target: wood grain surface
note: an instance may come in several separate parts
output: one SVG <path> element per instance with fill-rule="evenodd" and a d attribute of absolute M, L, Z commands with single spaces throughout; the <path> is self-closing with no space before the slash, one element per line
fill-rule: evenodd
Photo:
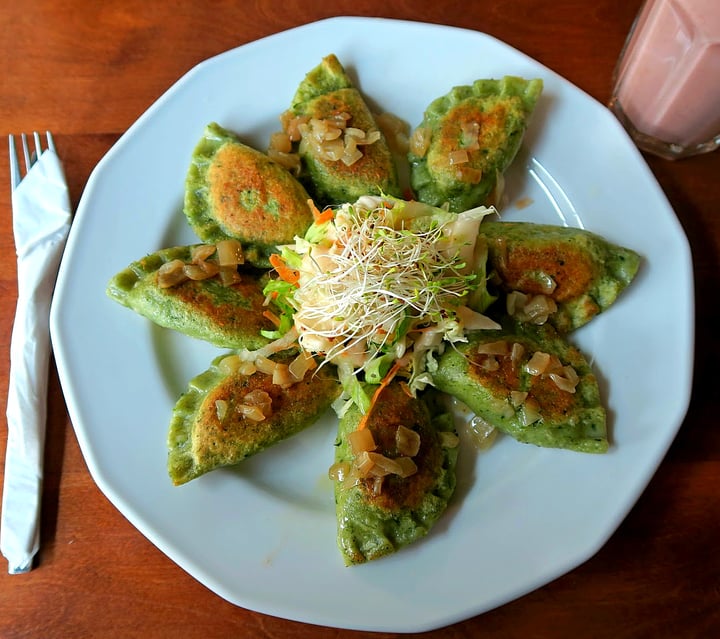
<path fill-rule="evenodd" d="M 204 59 L 255 39 L 335 14 L 408 19 L 468 28 L 489 33 L 551 68 L 603 103 L 609 99 L 612 71 L 641 0 L 515 0 L 430 2 L 425 0 L 336 0 L 332 4 L 313 0 L 207 2 L 135 0 L 4 0 L 0 5 L 0 134 L 52 129 L 68 177 L 73 205 L 78 203 L 91 170 L 125 130 L 179 77 Z M 719 347 L 716 297 L 720 284 L 720 152 L 678 162 L 646 157 L 690 239 L 694 258 L 697 302 L 695 379 L 690 409 L 678 436 L 641 499 L 606 545 L 589 561 L 546 586 L 488 613 L 422 636 L 505 638 L 696 638 L 720 636 L 720 433 L 717 392 Z M 48 432 L 42 518 L 42 546 L 34 571 L 13 577 L 0 570 L 0 635 L 3 639 L 71 637 L 296 638 L 391 636 L 318 627 L 257 614 L 231 605 L 194 580 L 156 548 L 113 507 L 93 482 L 79 449 L 55 370 L 51 367 Z M 7 156 L 0 153 L 0 413 L 4 414 L 9 370 L 9 345 L 17 293 Z M 4 460 L 6 429 L 0 426 L 0 469 Z M 673 304 L 673 291 L 667 290 L 667 305 Z"/>

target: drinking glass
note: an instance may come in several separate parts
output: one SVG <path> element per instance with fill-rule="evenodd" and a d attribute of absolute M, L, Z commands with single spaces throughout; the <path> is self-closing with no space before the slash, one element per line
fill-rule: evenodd
<path fill-rule="evenodd" d="M 641 8 L 629 34 L 615 70 L 613 81 L 614 88 L 609 105 L 640 149 L 668 159 L 677 159 L 712 151 L 720 147 L 720 0 L 647 0 Z"/>

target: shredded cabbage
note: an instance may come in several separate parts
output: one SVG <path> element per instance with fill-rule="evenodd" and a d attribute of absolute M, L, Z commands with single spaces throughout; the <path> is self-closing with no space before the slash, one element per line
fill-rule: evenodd
<path fill-rule="evenodd" d="M 274 336 L 295 328 L 299 347 L 336 365 L 345 391 L 344 400 L 357 404 L 364 412 L 370 407 L 364 384 L 379 384 L 392 366 L 405 379 L 412 394 L 430 384 L 436 355 L 449 343 L 465 341 L 466 330 L 500 328 L 495 322 L 481 314 L 492 300 L 487 291 L 485 269 L 488 248 L 478 239 L 481 220 L 495 209 L 480 207 L 458 214 L 420 203 L 381 196 L 364 196 L 353 204 L 344 204 L 334 210 L 333 218 L 311 226 L 303 238 L 296 238 L 294 244 L 280 247 L 282 260 L 298 275 L 296 283 L 273 280 L 264 288 L 281 312 L 280 324 Z"/>

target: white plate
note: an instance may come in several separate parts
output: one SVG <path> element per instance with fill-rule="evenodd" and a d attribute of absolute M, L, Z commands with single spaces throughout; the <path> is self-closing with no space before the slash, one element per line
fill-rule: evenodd
<path fill-rule="evenodd" d="M 117 508 L 162 551 L 211 590 L 237 605 L 284 618 L 344 628 L 405 632 L 431 629 L 477 615 L 547 583 L 592 556 L 616 529 L 649 481 L 681 424 L 690 395 L 693 342 L 693 291 L 690 251 L 677 219 L 642 158 L 611 114 L 601 105 L 551 71 L 495 39 L 473 31 L 382 19 L 334 18 L 275 35 L 209 59 L 184 76 L 127 131 L 92 173 L 79 207 L 60 272 L 51 320 L 56 359 L 71 418 L 93 479 Z M 105 286 L 112 275 L 143 255 L 169 245 L 195 241 L 181 214 L 184 179 L 192 151 L 208 122 L 215 121 L 238 132 L 247 142 L 263 150 L 303 76 L 329 52 L 336 53 L 374 105 L 417 125 L 427 104 L 454 85 L 506 74 L 543 78 L 545 88 L 523 148 L 508 178 L 507 218 L 579 225 L 638 251 L 646 258 L 637 280 L 613 308 L 573 336 L 594 362 L 610 417 L 613 447 L 606 456 L 589 456 L 522 445 L 506 438 L 483 455 L 462 451 L 457 499 L 427 539 L 389 558 L 352 568 L 344 567 L 336 546 L 333 496 L 326 472 L 332 460 L 335 420 L 330 416 L 308 431 L 233 470 L 219 470 L 181 487 L 172 487 L 166 472 L 166 429 L 173 404 L 190 378 L 206 369 L 216 350 L 157 327 L 105 297 Z"/>

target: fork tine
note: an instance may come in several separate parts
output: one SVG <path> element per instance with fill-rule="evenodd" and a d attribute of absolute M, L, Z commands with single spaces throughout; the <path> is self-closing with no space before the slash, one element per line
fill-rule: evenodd
<path fill-rule="evenodd" d="M 38 132 L 33 132 L 35 148 L 34 157 L 34 161 L 37 161 L 42 153 L 43 152 L 40 139 Z"/>
<path fill-rule="evenodd" d="M 46 131 L 46 135 L 48 144 L 48 148 L 54 153 L 56 152 L 54 142 L 54 140 L 50 131 Z"/>
<path fill-rule="evenodd" d="M 9 134 L 9 147 L 10 169 L 10 174 L 11 188 L 15 189 L 20 182 L 20 175 L 18 159 L 14 136 Z"/>
<path fill-rule="evenodd" d="M 21 138 L 25 163 L 26 173 L 30 170 L 32 164 L 30 156 L 29 151 L 27 136 L 25 133 L 21 133 Z"/>

